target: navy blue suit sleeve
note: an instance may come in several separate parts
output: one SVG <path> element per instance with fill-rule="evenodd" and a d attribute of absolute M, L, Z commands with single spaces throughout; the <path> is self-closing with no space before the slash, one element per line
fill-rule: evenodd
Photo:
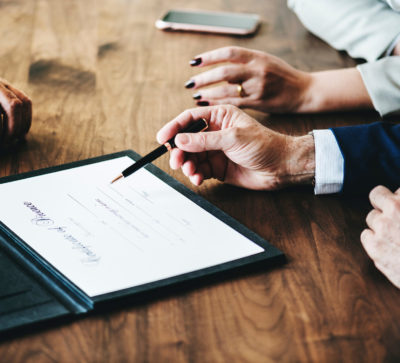
<path fill-rule="evenodd" d="M 342 189 L 342 193 L 363 193 L 368 192 L 377 185 L 384 185 L 393 191 L 400 187 L 400 124 L 395 124 L 384 122 L 377 122 L 371 124 L 355 126 L 333 128 L 331 129 L 335 136 L 341 151 L 344 158 L 344 181 Z"/>

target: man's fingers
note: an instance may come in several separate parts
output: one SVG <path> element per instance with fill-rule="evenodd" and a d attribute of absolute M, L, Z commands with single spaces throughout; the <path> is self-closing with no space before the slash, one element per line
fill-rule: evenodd
<path fill-rule="evenodd" d="M 194 184 L 198 186 L 205 180 L 208 179 L 215 177 L 213 174 L 212 165 L 208 162 L 198 163 L 196 170 L 193 174 L 189 176 L 190 181 Z"/>
<path fill-rule="evenodd" d="M 185 152 L 177 148 L 175 148 L 170 151 L 170 167 L 174 170 L 178 169 L 182 166 L 185 161 Z"/>
<path fill-rule="evenodd" d="M 242 63 L 246 63 L 252 60 L 257 53 L 258 52 L 239 47 L 231 46 L 220 48 L 211 51 L 205 52 L 196 56 L 195 59 L 201 59 L 199 66 L 207 66 L 223 62 Z"/>
<path fill-rule="evenodd" d="M 199 173 L 194 175 L 189 177 L 189 178 L 192 183 L 193 184 L 197 186 L 201 185 L 204 179 L 204 176 L 201 174 Z"/>
<path fill-rule="evenodd" d="M 370 192 L 369 197 L 371 203 L 373 207 L 378 209 L 382 211 L 387 205 L 390 201 L 393 196 L 393 194 L 390 190 L 383 186 L 377 186 Z"/>
<path fill-rule="evenodd" d="M 381 211 L 377 209 L 374 209 L 370 211 L 366 218 L 366 223 L 371 230 L 375 231 L 376 225 L 379 218 L 380 217 L 382 216 L 382 212 Z"/>
<path fill-rule="evenodd" d="M 175 139 L 175 142 L 178 148 L 187 152 L 200 152 L 212 150 L 223 150 L 230 147 L 233 141 L 230 135 L 230 130 L 222 130 L 218 131 L 207 132 L 193 133 L 188 133 L 178 134 Z"/>
<path fill-rule="evenodd" d="M 175 118 L 166 124 L 158 131 L 157 135 L 157 139 L 159 143 L 164 143 L 171 138 L 188 126 L 192 122 L 198 119 L 203 118 L 209 121 L 211 117 L 213 111 L 212 107 L 204 107 L 200 108 L 196 108 L 187 110 L 183 112 Z"/>
<path fill-rule="evenodd" d="M 187 159 L 182 166 L 182 171 L 185 176 L 189 177 L 195 174 L 197 167 L 197 159 L 194 154 L 189 154 L 187 158 Z"/>
<path fill-rule="evenodd" d="M 228 126 L 232 120 L 236 119 L 237 113 L 242 112 L 230 105 L 225 105 L 221 107 L 210 106 L 193 108 L 185 111 L 169 122 L 160 129 L 157 134 L 157 139 L 159 143 L 164 143 L 186 128 L 191 123 L 194 121 L 203 118 L 209 122 L 207 131 L 215 131 Z"/>
<path fill-rule="evenodd" d="M 361 234 L 360 239 L 365 250 L 369 257 L 374 260 L 378 254 L 379 250 L 378 248 L 378 244 L 376 241 L 375 234 L 372 230 L 368 229 L 365 229 Z"/>

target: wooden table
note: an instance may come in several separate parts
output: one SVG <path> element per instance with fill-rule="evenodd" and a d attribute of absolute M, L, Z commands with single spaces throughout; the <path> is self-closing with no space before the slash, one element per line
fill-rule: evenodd
<path fill-rule="evenodd" d="M 276 192 L 253 192 L 211 182 L 197 188 L 190 185 L 180 172 L 170 170 L 167 156 L 157 161 L 157 165 L 285 252 L 289 263 L 276 268 L 234 278 L 142 303 L 5 340 L 0 343 L 0 362 L 270 362 L 274 361 L 365 362 L 393 361 L 400 358 L 400 292 L 377 271 L 360 244 L 360 236 L 369 207 L 367 198 L 341 198 L 337 196 L 314 196 L 310 188 L 297 188 Z M 197 70 L 188 66 L 188 61 L 195 55 L 206 50 L 228 45 L 236 45 L 271 52 L 304 71 L 353 66 L 353 61 L 308 33 L 281 0 L 214 1 L 76 0 L 2 0 L 0 4 L 0 75 L 28 93 L 34 102 L 33 125 L 25 145 L 0 157 L 0 175 L 5 176 L 132 148 L 142 154 L 156 146 L 155 135 L 160 127 L 183 110 L 194 106 L 191 93 L 182 86 Z M 252 12 L 261 14 L 263 23 L 256 37 L 242 38 L 228 36 L 163 32 L 154 28 L 154 20 L 169 7 Z M 349 113 L 314 115 L 268 115 L 250 112 L 259 121 L 276 130 L 295 135 L 317 128 L 369 122 L 376 118 L 375 114 Z"/>

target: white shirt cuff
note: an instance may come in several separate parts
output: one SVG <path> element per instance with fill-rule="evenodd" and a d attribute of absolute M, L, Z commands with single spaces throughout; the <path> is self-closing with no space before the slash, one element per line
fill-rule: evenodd
<path fill-rule="evenodd" d="M 314 194 L 327 194 L 340 192 L 342 188 L 344 176 L 344 159 L 341 152 L 335 137 L 331 130 L 313 130 L 313 133 L 315 145 L 315 161 L 316 165 L 315 174 L 315 183 Z"/>

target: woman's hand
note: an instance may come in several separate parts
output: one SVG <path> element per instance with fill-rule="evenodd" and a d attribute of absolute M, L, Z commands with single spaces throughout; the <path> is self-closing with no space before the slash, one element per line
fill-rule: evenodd
<path fill-rule="evenodd" d="M 263 126 L 242 111 L 233 106 L 225 105 L 192 109 L 184 112 L 164 126 L 158 133 L 157 138 L 160 143 L 164 143 L 193 121 L 202 118 L 206 119 L 209 123 L 208 131 L 194 134 L 183 133 L 176 136 L 175 141 L 177 148 L 171 150 L 170 159 L 170 164 L 173 169 L 182 168 L 183 173 L 196 185 L 200 185 L 205 179 L 214 178 L 235 185 L 251 189 L 262 190 L 271 190 L 297 183 L 311 184 L 314 174 L 315 165 L 314 156 L 314 144 L 312 136 L 292 137 L 275 132 Z"/>
<path fill-rule="evenodd" d="M 22 139 L 30 129 L 32 117 L 32 104 L 30 99 L 21 91 L 15 88 L 5 80 L 0 78 L 0 127 L 1 135 L 0 146 L 6 146 L 15 140 Z"/>
<path fill-rule="evenodd" d="M 199 106 L 230 104 L 243 108 L 250 108 L 266 112 L 282 112 L 305 113 L 361 109 L 374 109 L 373 105 L 359 71 L 355 68 L 350 68 L 308 73 L 295 69 L 280 58 L 263 52 L 236 47 L 226 47 L 200 54 L 189 63 L 193 66 L 201 67 L 223 63 L 229 63 L 196 75 L 186 83 L 186 87 L 200 90 L 193 95 Z M 205 90 L 201 87 L 213 85 L 224 81 L 228 82 Z"/>
<path fill-rule="evenodd" d="M 396 287 L 400 288 L 400 194 L 400 189 L 393 193 L 385 187 L 381 186 L 377 186 L 370 192 L 370 200 L 374 209 L 367 215 L 366 222 L 369 228 L 365 229 L 361 235 L 361 241 L 365 250 L 376 266 Z"/>
<path fill-rule="evenodd" d="M 216 64 L 230 62 L 211 70 L 198 74 L 186 83 L 186 87 L 197 89 L 224 81 L 229 83 L 196 92 L 193 96 L 199 106 L 229 104 L 244 108 L 250 108 L 268 112 L 300 112 L 307 101 L 307 93 L 311 80 L 311 74 L 297 70 L 278 57 L 259 51 L 236 47 L 224 47 L 198 55 L 191 63 L 194 66 L 203 67 Z"/>

